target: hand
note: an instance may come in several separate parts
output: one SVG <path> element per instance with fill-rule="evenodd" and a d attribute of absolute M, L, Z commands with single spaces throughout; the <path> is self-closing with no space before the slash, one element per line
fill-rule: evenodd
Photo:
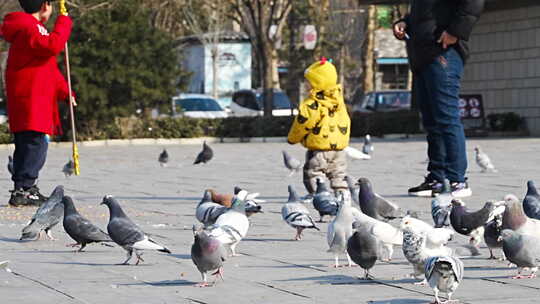
<path fill-rule="evenodd" d="M 77 104 L 75 96 L 71 95 L 70 96 L 70 100 L 74 107 L 75 106 L 76 108 Z"/>
<path fill-rule="evenodd" d="M 68 12 L 67 12 L 65 0 L 60 0 L 59 3 L 59 10 L 61 15 L 68 16 Z"/>
<path fill-rule="evenodd" d="M 405 22 L 403 21 L 396 23 L 393 28 L 393 32 L 395 37 L 399 40 L 404 40 L 406 37 L 406 33 L 405 31 L 407 26 Z"/>
<path fill-rule="evenodd" d="M 458 38 L 444 31 L 437 42 L 442 44 L 443 49 L 447 49 L 449 45 L 450 46 L 458 42 Z"/>

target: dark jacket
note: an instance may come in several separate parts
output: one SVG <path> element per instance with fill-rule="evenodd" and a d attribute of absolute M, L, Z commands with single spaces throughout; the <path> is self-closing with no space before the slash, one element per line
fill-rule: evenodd
<path fill-rule="evenodd" d="M 458 38 L 458 42 L 453 46 L 460 54 L 464 62 L 468 59 L 469 54 L 468 41 L 474 25 L 477 22 L 484 7 L 484 0 L 411 0 L 410 12 L 405 18 L 399 21 L 405 21 L 407 25 L 406 31 L 409 37 L 406 41 L 408 54 L 412 72 L 418 72 L 433 62 L 433 60 L 444 52 L 441 44 L 437 42 L 444 30 L 450 34 Z"/>

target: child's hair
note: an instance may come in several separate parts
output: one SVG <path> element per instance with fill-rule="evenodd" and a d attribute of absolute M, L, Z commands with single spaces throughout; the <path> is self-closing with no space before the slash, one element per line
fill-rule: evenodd
<path fill-rule="evenodd" d="M 50 2 L 55 0 L 19 0 L 20 5 L 26 13 L 32 14 L 40 11 L 42 4 L 46 2 L 50 4 Z"/>

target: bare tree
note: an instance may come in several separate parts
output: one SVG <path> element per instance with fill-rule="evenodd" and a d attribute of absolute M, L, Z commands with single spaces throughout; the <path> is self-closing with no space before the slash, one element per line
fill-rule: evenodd
<path fill-rule="evenodd" d="M 279 44 L 282 38 L 282 33 L 292 6 L 293 0 L 227 0 L 231 6 L 233 12 L 228 16 L 237 22 L 249 36 L 259 63 L 259 69 L 262 74 L 262 82 L 264 93 L 264 116 L 272 116 L 273 100 L 273 89 L 279 89 L 278 58 L 278 50 Z"/>

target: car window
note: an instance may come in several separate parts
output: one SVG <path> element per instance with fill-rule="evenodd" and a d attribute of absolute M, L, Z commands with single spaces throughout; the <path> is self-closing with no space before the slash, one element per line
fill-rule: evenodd
<path fill-rule="evenodd" d="M 215 100 L 208 98 L 184 98 L 182 99 L 176 99 L 176 105 L 180 107 L 184 111 L 224 111 Z"/>
<path fill-rule="evenodd" d="M 387 93 L 377 93 L 377 108 L 383 109 L 394 108 L 392 109 L 401 108 L 408 108 L 410 105 L 410 94 L 403 92 L 391 92 Z"/>
<path fill-rule="evenodd" d="M 273 109 L 291 109 L 291 104 L 289 99 L 287 95 L 283 92 L 274 92 L 273 97 Z M 257 96 L 257 100 L 262 110 L 264 107 L 263 102 L 264 102 L 263 98 L 264 98 L 262 93 L 258 93 Z"/>
<path fill-rule="evenodd" d="M 365 103 L 365 108 L 368 109 L 375 109 L 376 105 L 375 95 L 373 94 L 370 94 L 366 95 L 364 103 Z"/>

